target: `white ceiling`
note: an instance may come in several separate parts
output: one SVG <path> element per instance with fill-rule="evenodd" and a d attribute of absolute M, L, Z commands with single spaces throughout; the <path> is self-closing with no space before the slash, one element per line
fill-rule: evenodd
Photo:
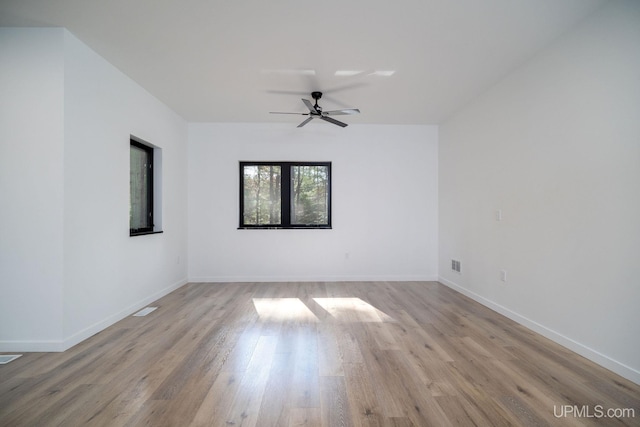
<path fill-rule="evenodd" d="M 346 123 L 436 124 L 485 90 L 602 4 L 605 0 L 315 0 L 12 0 L 0 0 L 0 26 L 60 26 L 64 27 L 190 122 L 300 122 L 297 116 L 269 115 L 269 111 L 306 111 L 300 97 L 310 98 L 312 89 L 326 92 L 319 104 L 326 109 L 357 107 L 363 112 L 358 116 L 343 116 Z M 355 70 L 363 73 L 353 76 L 334 76 L 336 70 Z M 395 70 L 391 77 L 369 75 L 376 70 Z M 305 75 L 298 70 L 314 70 L 316 75 Z"/>

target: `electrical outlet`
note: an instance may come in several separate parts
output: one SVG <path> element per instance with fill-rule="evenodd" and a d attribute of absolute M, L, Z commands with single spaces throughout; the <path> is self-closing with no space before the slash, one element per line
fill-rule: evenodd
<path fill-rule="evenodd" d="M 507 280 L 507 272 L 506 270 L 502 270 L 501 269 L 500 274 L 501 281 L 506 282 Z"/>
<path fill-rule="evenodd" d="M 461 265 L 460 261 L 452 259 L 451 269 L 456 272 L 461 273 Z"/>

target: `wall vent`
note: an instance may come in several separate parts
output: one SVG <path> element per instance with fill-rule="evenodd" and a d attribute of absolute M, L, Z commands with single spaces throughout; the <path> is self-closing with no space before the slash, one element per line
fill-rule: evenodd
<path fill-rule="evenodd" d="M 143 309 L 132 315 L 135 317 L 140 317 L 145 316 L 157 309 L 159 307 L 147 307 Z"/>
<path fill-rule="evenodd" d="M 456 272 L 460 273 L 461 271 L 461 265 L 460 261 L 451 259 L 451 269 Z"/>
<path fill-rule="evenodd" d="M 22 356 L 22 354 L 17 354 L 15 355 L 0 355 L 0 365 L 9 363 L 10 362 Z"/>

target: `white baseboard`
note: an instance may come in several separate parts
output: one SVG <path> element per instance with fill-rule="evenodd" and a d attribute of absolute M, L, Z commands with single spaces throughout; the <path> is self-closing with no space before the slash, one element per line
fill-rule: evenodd
<path fill-rule="evenodd" d="M 126 317 L 140 310 L 140 309 L 175 290 L 187 283 L 187 279 L 183 279 L 131 305 L 117 313 L 114 314 L 84 329 L 65 339 L 63 343 L 63 351 L 68 349 L 88 338 L 103 330 Z"/>
<path fill-rule="evenodd" d="M 189 277 L 189 283 L 244 283 L 267 282 L 347 282 L 362 281 L 366 282 L 387 281 L 397 282 L 420 281 L 438 281 L 438 276 L 434 275 L 408 275 L 404 276 L 398 275 L 391 275 L 387 276 L 201 276 Z"/>
<path fill-rule="evenodd" d="M 144 307 L 150 303 L 166 295 L 187 283 L 187 279 L 183 279 L 151 295 L 88 327 L 81 330 L 61 341 L 0 341 L 0 351 L 5 352 L 61 352 L 66 350 L 92 336 Z"/>
<path fill-rule="evenodd" d="M 613 372 L 637 384 L 640 384 L 640 371 L 628 366 L 613 359 L 576 341 L 507 308 L 442 277 L 438 277 L 438 281 L 483 305 L 549 339 L 563 346 Z"/>

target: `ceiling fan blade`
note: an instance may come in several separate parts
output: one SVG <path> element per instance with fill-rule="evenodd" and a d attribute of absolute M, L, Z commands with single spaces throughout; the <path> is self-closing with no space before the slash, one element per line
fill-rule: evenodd
<path fill-rule="evenodd" d="M 315 118 L 312 116 L 311 116 L 305 120 L 297 126 L 299 128 L 304 126 L 312 120 Z"/>
<path fill-rule="evenodd" d="M 270 114 L 282 114 L 299 115 L 308 115 L 311 113 L 305 113 L 287 112 L 270 112 Z"/>
<path fill-rule="evenodd" d="M 331 118 L 330 117 L 322 116 L 321 115 L 321 119 L 331 123 L 337 125 L 341 127 L 346 127 L 347 125 L 347 124 Z"/>
<path fill-rule="evenodd" d="M 368 84 L 363 82 L 356 82 L 348 84 L 342 86 L 331 88 L 325 88 L 325 90 L 323 90 L 323 94 L 331 94 L 342 91 L 347 90 L 354 89 L 366 86 L 368 86 Z"/>
<path fill-rule="evenodd" d="M 298 91 L 278 90 L 266 90 L 265 93 L 284 95 L 308 95 L 310 92 L 310 90 Z"/>
<path fill-rule="evenodd" d="M 312 113 L 317 113 L 317 111 L 314 106 L 310 101 L 306 99 L 302 99 L 302 100 L 310 111 Z"/>
<path fill-rule="evenodd" d="M 329 111 L 325 111 L 321 114 L 330 116 L 333 115 L 350 115 L 357 114 L 361 113 L 359 109 L 351 108 L 352 109 L 333 110 Z"/>

